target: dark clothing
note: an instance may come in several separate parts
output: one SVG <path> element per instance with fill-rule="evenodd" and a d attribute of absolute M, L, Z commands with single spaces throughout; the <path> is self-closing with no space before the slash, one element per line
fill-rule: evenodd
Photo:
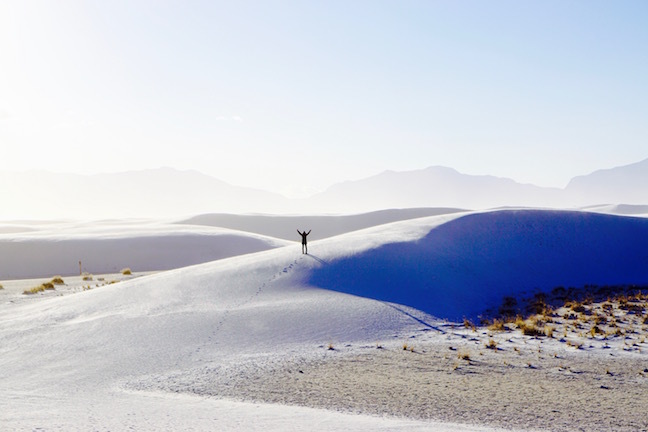
<path fill-rule="evenodd" d="M 302 244 L 306 245 L 307 243 L 307 235 L 310 234 L 310 231 L 306 233 L 307 232 L 303 232 L 303 233 L 298 230 L 297 229 L 298 233 L 302 236 Z"/>
<path fill-rule="evenodd" d="M 301 235 L 302 239 L 302 253 L 308 253 L 307 250 L 307 236 L 310 234 L 311 230 L 310 230 L 307 232 L 300 232 L 298 229 L 297 232 Z"/>

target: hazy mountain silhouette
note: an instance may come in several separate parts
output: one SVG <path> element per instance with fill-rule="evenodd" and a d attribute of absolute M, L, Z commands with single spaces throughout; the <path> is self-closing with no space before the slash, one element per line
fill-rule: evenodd
<path fill-rule="evenodd" d="M 568 208 L 606 204 L 648 205 L 648 159 L 637 163 L 593 172 L 588 175 L 575 177 L 565 189 L 540 187 L 529 184 L 521 184 L 511 179 L 485 175 L 467 175 L 450 168 L 435 166 L 420 170 L 399 172 L 389 171 L 364 179 L 335 184 L 325 191 L 306 199 L 289 199 L 275 193 L 232 185 L 196 171 L 184 171 L 168 168 L 94 175 L 57 174 L 40 171 L 17 173 L 0 173 L 0 220 L 17 219 L 87 218 L 96 219 L 123 217 L 179 217 L 210 213 L 325 214 L 349 214 L 401 208 L 449 208 L 480 209 L 509 206 Z"/>
<path fill-rule="evenodd" d="M 583 204 L 612 203 L 635 204 L 643 205 L 648 204 L 648 159 L 629 165 L 596 171 L 588 175 L 575 177 L 570 181 L 565 190 L 569 199 L 573 201 L 579 201 Z"/>
<path fill-rule="evenodd" d="M 282 212 L 289 204 L 289 200 L 280 195 L 260 190 L 234 186 L 210 176 L 194 171 L 183 171 L 169 168 L 93 175 L 60 174 L 40 171 L 16 173 L 0 173 L 0 198 L 4 204 L 0 211 L 0 219 L 41 218 L 77 218 L 152 217 L 187 216 L 214 211 L 253 212 L 261 208 L 268 212 Z"/>
<path fill-rule="evenodd" d="M 540 187 L 529 184 L 521 184 L 510 179 L 484 175 L 466 175 L 448 167 L 435 166 L 420 170 L 401 172 L 387 171 L 365 179 L 336 184 L 324 192 L 309 199 L 314 207 L 335 208 L 341 206 L 349 211 L 368 211 L 383 208 L 433 207 L 454 207 L 475 209 L 505 206 L 562 206 L 567 204 L 561 189 Z"/>

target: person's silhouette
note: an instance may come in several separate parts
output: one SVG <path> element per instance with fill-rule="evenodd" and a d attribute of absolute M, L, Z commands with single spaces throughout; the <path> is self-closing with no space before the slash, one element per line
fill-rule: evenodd
<path fill-rule="evenodd" d="M 300 232 L 298 229 L 297 231 L 302 237 L 302 253 L 308 254 L 307 240 L 307 236 L 310 234 L 311 230 L 310 230 L 307 232 Z"/>

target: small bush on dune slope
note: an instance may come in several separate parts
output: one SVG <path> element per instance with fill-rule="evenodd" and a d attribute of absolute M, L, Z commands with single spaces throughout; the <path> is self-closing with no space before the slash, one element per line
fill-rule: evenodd
<path fill-rule="evenodd" d="M 63 285 L 64 283 L 64 281 L 61 276 L 54 276 L 51 281 L 52 284 L 57 285 Z"/>
<path fill-rule="evenodd" d="M 34 294 L 45 291 L 46 290 L 53 290 L 55 289 L 54 285 L 50 282 L 46 282 L 40 285 L 23 291 L 23 294 L 29 295 Z"/>

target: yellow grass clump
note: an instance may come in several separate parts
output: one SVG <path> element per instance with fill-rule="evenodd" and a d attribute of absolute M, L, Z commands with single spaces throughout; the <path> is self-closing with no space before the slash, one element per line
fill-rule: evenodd
<path fill-rule="evenodd" d="M 53 290 L 55 289 L 54 285 L 50 282 L 47 282 L 32 288 L 23 291 L 23 294 L 27 295 L 36 294 L 40 292 L 42 292 L 46 290 Z"/>
<path fill-rule="evenodd" d="M 504 319 L 497 319 L 497 318 L 493 320 L 493 322 L 486 328 L 491 331 L 497 331 L 499 332 L 508 330 L 506 329 L 508 328 L 504 325 L 508 322 Z"/>

